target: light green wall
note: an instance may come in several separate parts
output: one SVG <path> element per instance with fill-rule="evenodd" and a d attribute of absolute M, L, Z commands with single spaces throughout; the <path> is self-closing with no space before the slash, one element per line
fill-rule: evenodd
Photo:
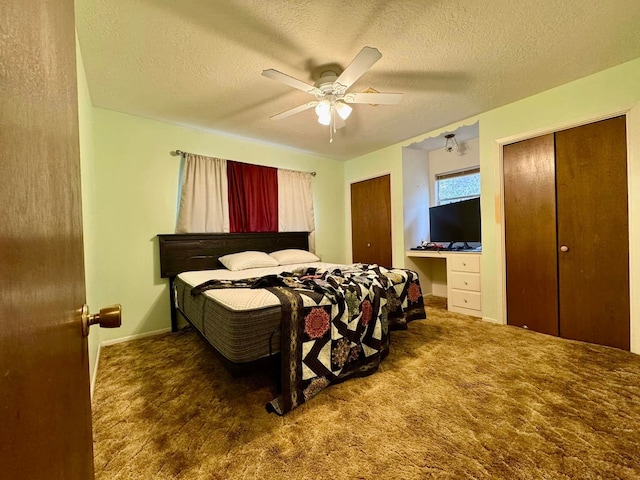
<path fill-rule="evenodd" d="M 391 176 L 391 211 L 392 233 L 392 261 L 394 266 L 404 266 L 404 238 L 402 160 L 402 147 L 397 144 L 349 161 L 345 162 L 344 195 L 347 206 L 345 210 L 345 247 L 347 254 L 347 260 L 351 262 L 351 235 L 350 184 L 356 182 L 388 174 Z"/>
<path fill-rule="evenodd" d="M 404 232 L 402 215 L 402 147 L 417 141 L 479 121 L 480 135 L 480 158 L 482 189 L 483 243 L 482 266 L 482 307 L 485 320 L 505 323 L 504 299 L 503 230 L 501 222 L 501 145 L 540 134 L 585 123 L 628 111 L 640 101 L 640 58 L 525 99 L 442 128 L 373 153 L 348 161 L 345 166 L 345 197 L 348 201 L 348 189 L 351 182 L 376 176 L 381 172 L 392 172 L 393 230 L 393 265 L 404 265 Z M 631 304 L 632 351 L 640 353 L 640 248 L 640 222 L 633 220 L 640 217 L 640 166 L 640 114 L 635 107 L 627 117 L 629 157 L 629 189 Z M 348 218 L 345 225 L 347 247 L 350 252 L 350 222 Z"/>
<path fill-rule="evenodd" d="M 97 265 L 95 201 L 95 182 L 92 104 L 89 92 L 79 44 L 76 38 L 76 51 L 78 102 L 79 135 L 80 145 L 82 204 L 86 297 L 86 302 L 94 312 L 100 309 L 97 292 L 98 288 Z M 89 351 L 89 365 L 92 385 L 94 384 L 100 340 L 100 331 L 99 327 L 93 327 L 88 339 Z"/>
<path fill-rule="evenodd" d="M 95 154 L 97 238 L 99 281 L 99 305 L 121 303 L 123 308 L 123 326 L 117 330 L 102 330 L 102 340 L 108 340 L 165 329 L 170 326 L 167 279 L 160 279 L 157 234 L 174 232 L 176 216 L 180 159 L 168 153 L 176 149 L 250 163 L 297 170 L 318 172 L 313 181 L 316 227 L 316 252 L 324 261 L 345 262 L 344 200 L 343 177 L 344 163 L 294 151 L 132 116 L 98 108 L 93 109 Z"/>

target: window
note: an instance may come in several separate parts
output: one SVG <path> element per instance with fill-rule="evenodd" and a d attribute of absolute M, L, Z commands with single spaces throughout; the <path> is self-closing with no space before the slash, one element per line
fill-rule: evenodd
<path fill-rule="evenodd" d="M 441 205 L 468 199 L 480 196 L 480 172 L 479 167 L 475 167 L 466 169 L 438 174 L 435 175 L 436 195 L 436 204 Z"/>

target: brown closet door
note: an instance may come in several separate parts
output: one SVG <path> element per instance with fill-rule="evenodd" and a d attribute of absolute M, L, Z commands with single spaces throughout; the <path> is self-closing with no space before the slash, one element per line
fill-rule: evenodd
<path fill-rule="evenodd" d="M 560 300 L 560 333 L 561 337 L 602 344 L 629 350 L 630 345 L 628 202 L 626 139 L 625 116 L 566 130 L 556 133 L 556 162 L 558 218 L 558 265 Z"/>
<path fill-rule="evenodd" d="M 524 327 L 547 334 L 558 335 L 558 296 L 557 273 L 554 135 L 551 134 L 504 146 L 503 151 L 505 244 L 506 255 L 507 324 Z"/>
<path fill-rule="evenodd" d="M 351 211 L 352 233 L 352 254 L 353 262 L 374 263 L 386 267 L 392 267 L 391 226 L 390 174 L 376 178 L 351 184 Z"/>

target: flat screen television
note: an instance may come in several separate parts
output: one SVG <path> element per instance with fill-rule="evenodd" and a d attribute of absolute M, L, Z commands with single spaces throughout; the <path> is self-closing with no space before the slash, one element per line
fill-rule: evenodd
<path fill-rule="evenodd" d="M 480 197 L 471 199 L 432 207 L 429 208 L 430 230 L 430 236 L 431 242 L 449 242 L 449 248 L 456 242 L 481 242 L 481 228 Z"/>

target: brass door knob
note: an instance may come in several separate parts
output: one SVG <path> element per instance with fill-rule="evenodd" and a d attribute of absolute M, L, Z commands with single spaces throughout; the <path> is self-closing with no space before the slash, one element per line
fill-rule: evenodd
<path fill-rule="evenodd" d="M 117 328 L 121 326 L 121 315 L 122 309 L 120 304 L 112 305 L 104 308 L 100 310 L 100 313 L 96 314 L 90 314 L 88 305 L 85 304 L 82 309 L 82 320 L 83 336 L 88 336 L 90 326 L 97 324 L 99 324 L 101 328 Z"/>

